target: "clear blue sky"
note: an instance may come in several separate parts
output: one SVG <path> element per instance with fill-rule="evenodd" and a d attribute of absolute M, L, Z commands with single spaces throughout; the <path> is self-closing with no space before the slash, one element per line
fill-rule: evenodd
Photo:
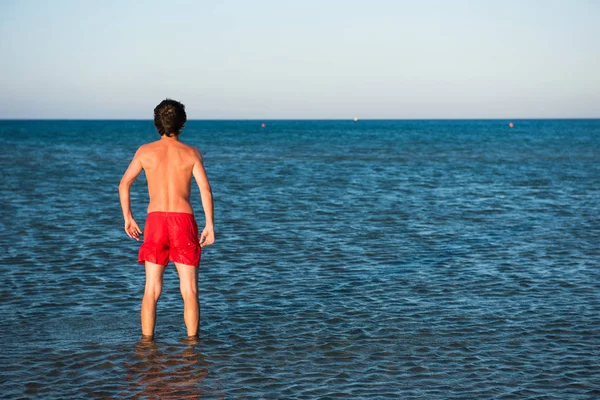
<path fill-rule="evenodd" d="M 184 102 L 191 119 L 250 118 L 457 118 L 600 117 L 600 0 L 469 0 L 372 0 L 154 1 L 105 0 L 99 1 L 0 0 L 0 118 L 151 118 L 154 106 L 167 96 Z"/>

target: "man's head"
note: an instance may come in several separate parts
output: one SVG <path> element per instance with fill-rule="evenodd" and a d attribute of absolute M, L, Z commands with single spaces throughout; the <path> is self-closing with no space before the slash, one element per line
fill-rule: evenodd
<path fill-rule="evenodd" d="M 167 137 L 178 136 L 187 119 L 184 105 L 174 100 L 166 99 L 154 108 L 154 124 L 161 136 L 166 135 Z"/>

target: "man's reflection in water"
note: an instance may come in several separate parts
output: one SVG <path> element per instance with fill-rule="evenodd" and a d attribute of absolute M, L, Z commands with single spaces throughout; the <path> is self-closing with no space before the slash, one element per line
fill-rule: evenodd
<path fill-rule="evenodd" d="M 199 350 L 200 340 L 196 338 L 183 339 L 178 346 L 170 345 L 146 338 L 142 338 L 137 344 L 133 355 L 127 365 L 128 393 L 124 394 L 128 398 L 167 399 L 200 399 L 204 396 L 214 398 L 224 398 L 223 394 L 214 393 L 220 391 L 210 387 L 205 380 L 209 373 L 208 368 L 209 364 Z M 213 386 L 217 383 L 214 378 L 210 379 Z"/>

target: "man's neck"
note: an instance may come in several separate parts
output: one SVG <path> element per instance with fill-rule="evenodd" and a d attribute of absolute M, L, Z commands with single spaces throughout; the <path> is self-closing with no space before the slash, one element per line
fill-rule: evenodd
<path fill-rule="evenodd" d="M 163 135 L 160 140 L 162 141 L 169 142 L 175 141 L 179 141 L 178 136 L 179 135 L 174 135 L 170 137 L 165 135 Z"/>

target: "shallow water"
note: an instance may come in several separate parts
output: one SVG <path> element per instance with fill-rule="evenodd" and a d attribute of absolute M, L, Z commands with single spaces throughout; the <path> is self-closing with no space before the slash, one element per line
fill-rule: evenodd
<path fill-rule="evenodd" d="M 4 398 L 130 398 L 315 399 L 319 398 L 488 399 L 586 399 L 600 396 L 600 120 L 567 120 L 515 121 L 516 127 L 508 130 L 507 121 L 267 121 L 263 130 L 259 121 L 190 121 L 181 140 L 200 147 L 214 192 L 217 242 L 204 251 L 200 270 L 201 340 L 187 341 L 175 268 L 167 267 L 154 342 L 140 341 L 139 308 L 144 282 L 143 268 L 136 263 L 138 244 L 123 233 L 117 184 L 138 145 L 156 138 L 151 121 L 0 121 L 1 155 L 0 271 L 4 284 L 0 287 L 1 391 Z M 143 224 L 147 197 L 143 175 L 132 189 L 134 217 Z M 201 204 L 197 195 L 193 203 L 202 226 Z"/>

